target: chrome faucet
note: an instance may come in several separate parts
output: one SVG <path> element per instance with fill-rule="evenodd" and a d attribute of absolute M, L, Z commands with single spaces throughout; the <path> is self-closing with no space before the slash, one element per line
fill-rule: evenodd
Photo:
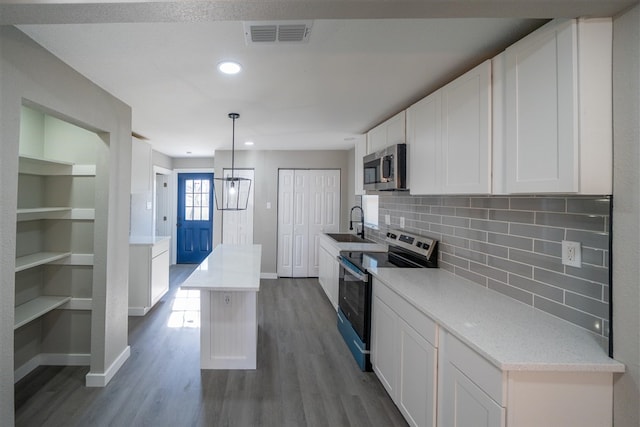
<path fill-rule="evenodd" d="M 364 214 L 363 210 L 360 206 L 356 205 L 351 208 L 350 215 L 350 222 L 349 220 L 350 225 L 349 230 L 353 230 L 353 221 L 352 217 L 354 209 L 359 209 L 361 213 L 361 220 L 360 218 L 361 224 L 361 229 L 360 233 L 356 233 L 356 235 L 359 235 L 362 239 L 366 238 L 364 236 Z"/>

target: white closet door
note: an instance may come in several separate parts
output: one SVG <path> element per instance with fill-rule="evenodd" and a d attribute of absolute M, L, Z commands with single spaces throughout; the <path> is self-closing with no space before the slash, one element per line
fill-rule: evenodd
<path fill-rule="evenodd" d="M 292 277 L 306 277 L 308 269 L 309 243 L 309 209 L 310 187 L 310 171 L 306 170 L 296 170 L 294 173 L 294 211 L 293 216 L 294 220 L 293 235 L 293 256 Z"/>
<path fill-rule="evenodd" d="M 293 216 L 294 170 L 279 170 L 278 193 L 278 253 L 277 274 L 282 277 L 292 277 L 292 259 L 293 237 Z"/>
<path fill-rule="evenodd" d="M 279 170 L 278 202 L 278 251 L 277 272 L 280 277 L 317 277 L 319 273 L 319 239 L 321 232 L 339 232 L 340 186 L 340 170 Z"/>
<path fill-rule="evenodd" d="M 222 243 L 229 244 L 253 244 L 253 226 L 254 204 L 254 186 L 255 182 L 253 169 L 234 169 L 234 176 L 251 179 L 251 186 L 249 190 L 249 196 L 246 210 L 238 211 L 223 211 L 223 232 Z M 231 169 L 224 169 L 223 173 L 225 177 L 231 176 Z M 240 195 L 240 197 L 246 197 L 246 192 Z"/>
<path fill-rule="evenodd" d="M 310 173 L 310 195 L 309 199 L 310 205 L 309 212 L 310 216 L 309 221 L 309 259 L 307 277 L 317 277 L 319 274 L 319 253 L 320 249 L 319 245 L 320 235 L 324 232 L 339 232 L 339 226 L 340 180 L 340 170 L 312 170 Z"/>

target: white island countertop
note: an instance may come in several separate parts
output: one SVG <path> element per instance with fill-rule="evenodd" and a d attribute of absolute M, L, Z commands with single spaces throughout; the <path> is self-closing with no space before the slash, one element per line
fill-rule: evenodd
<path fill-rule="evenodd" d="M 220 244 L 212 252 L 186 280 L 180 288 L 206 291 L 260 291 L 261 245 L 236 245 Z"/>
<path fill-rule="evenodd" d="M 624 364 L 608 357 L 604 345 L 604 338 L 522 303 L 441 269 L 371 268 L 370 272 L 399 295 L 503 371 L 517 370 L 540 371 L 625 372 Z"/>

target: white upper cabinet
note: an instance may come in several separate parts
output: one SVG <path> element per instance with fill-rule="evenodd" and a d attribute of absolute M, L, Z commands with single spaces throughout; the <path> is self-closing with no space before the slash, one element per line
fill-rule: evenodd
<path fill-rule="evenodd" d="M 486 61 L 447 85 L 442 90 L 442 178 L 443 192 L 447 194 L 487 194 L 491 192 L 491 61 Z"/>
<path fill-rule="evenodd" d="M 407 109 L 407 142 L 409 146 L 409 186 L 411 194 L 490 194 L 491 187 L 491 61 L 486 61 Z"/>
<path fill-rule="evenodd" d="M 555 20 L 508 48 L 504 55 L 504 79 L 495 81 L 493 85 L 504 82 L 504 109 L 493 114 L 502 114 L 504 130 L 503 148 L 496 144 L 495 151 L 503 150 L 504 180 L 495 182 L 494 193 L 555 193 L 610 194 L 612 182 L 612 84 L 611 79 L 612 27 L 610 18 L 582 20 Z"/>
<path fill-rule="evenodd" d="M 421 100 L 407 109 L 407 154 L 409 174 L 408 184 L 411 194 L 437 194 L 441 192 L 440 168 L 442 164 L 439 160 L 441 156 L 441 114 L 442 92 L 439 90 Z"/>
<path fill-rule="evenodd" d="M 367 153 L 372 153 L 380 150 L 395 144 L 405 143 L 405 111 L 401 111 L 401 112 L 392 117 L 369 131 L 367 134 L 367 142 L 368 148 Z"/>

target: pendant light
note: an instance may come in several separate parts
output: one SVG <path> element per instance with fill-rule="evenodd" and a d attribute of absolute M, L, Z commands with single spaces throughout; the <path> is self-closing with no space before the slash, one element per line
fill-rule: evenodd
<path fill-rule="evenodd" d="M 232 137 L 231 168 L 230 175 L 219 178 L 214 178 L 214 185 L 216 206 L 216 210 L 231 211 L 246 210 L 247 208 L 251 184 L 251 179 L 235 176 L 235 122 L 239 117 L 239 113 L 228 113 L 233 122 L 232 129 Z"/>

